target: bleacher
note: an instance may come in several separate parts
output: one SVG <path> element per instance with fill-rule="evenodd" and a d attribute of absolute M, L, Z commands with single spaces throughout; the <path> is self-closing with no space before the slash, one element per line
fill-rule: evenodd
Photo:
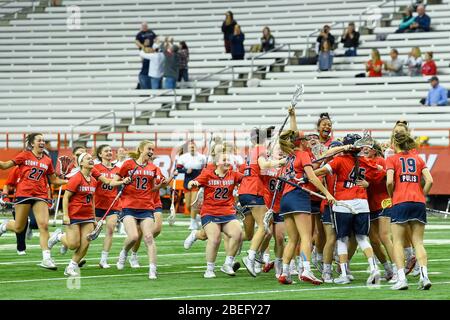
<path fill-rule="evenodd" d="M 330 112 L 338 136 L 345 132 L 372 129 L 375 137 L 386 140 L 395 121 L 400 118 L 409 119 L 416 135 L 429 135 L 431 145 L 449 145 L 450 109 L 443 107 L 423 107 L 417 102 L 425 96 L 429 88 L 428 78 L 412 77 L 354 78 L 355 74 L 362 72 L 372 47 L 378 48 L 384 60 L 394 46 L 404 58 L 413 46 L 420 46 L 422 52 L 433 51 L 442 85 L 450 88 L 450 1 L 427 5 L 427 12 L 432 18 L 433 31 L 428 33 L 393 34 L 400 20 L 393 14 L 394 1 L 337 0 L 277 1 L 154 0 L 87 0 L 81 1 L 65 0 L 62 7 L 48 7 L 42 12 L 29 13 L 25 19 L 11 19 L 8 26 L 0 25 L 0 146 L 22 146 L 22 133 L 36 131 L 65 134 L 78 139 L 90 132 L 110 132 L 103 136 L 114 146 L 120 146 L 124 138 L 126 147 L 134 147 L 142 135 L 114 133 L 119 131 L 151 133 L 159 132 L 160 146 L 175 145 L 170 132 L 200 128 L 209 130 L 244 131 L 254 126 L 279 124 L 283 121 L 295 83 L 303 83 L 306 89 L 298 108 L 298 121 L 303 130 L 312 130 L 320 112 Z M 134 38 L 144 20 L 159 36 L 173 36 L 176 42 L 186 41 L 190 49 L 189 73 L 191 80 L 174 92 L 165 90 L 135 90 L 141 64 Z M 294 64 L 308 46 L 314 44 L 316 35 L 311 35 L 325 24 L 332 25 L 332 31 L 338 42 L 344 25 L 353 20 L 362 30 L 358 23 L 367 19 L 363 10 L 383 4 L 379 11 L 392 26 L 377 25 L 371 34 L 362 34 L 358 57 L 342 57 L 343 50 L 341 45 L 335 52 L 333 71 L 318 72 L 316 66 Z M 248 52 L 251 46 L 258 44 L 263 26 L 270 27 L 280 49 L 267 54 L 247 53 L 245 60 L 234 61 L 224 51 L 220 27 L 226 10 L 232 10 L 246 37 L 245 46 Z M 80 9 L 80 26 L 67 25 L 71 13 L 66 8 L 76 4 Z M 400 0 L 396 2 L 397 12 L 411 0 Z M 257 87 L 245 85 L 250 77 L 256 78 Z M 88 146 L 94 144 L 90 135 Z M 240 145 L 245 139 L 239 137 Z"/>

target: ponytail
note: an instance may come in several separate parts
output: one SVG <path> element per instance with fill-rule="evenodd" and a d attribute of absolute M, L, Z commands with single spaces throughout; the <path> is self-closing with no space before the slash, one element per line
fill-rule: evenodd
<path fill-rule="evenodd" d="M 297 148 L 298 143 L 297 143 L 300 139 L 304 138 L 302 134 L 301 135 L 299 131 L 290 130 L 286 130 L 281 133 L 279 140 L 280 150 L 286 154 L 292 154 Z"/>
<path fill-rule="evenodd" d="M 402 151 L 409 151 L 413 149 L 417 148 L 417 144 L 415 140 L 413 139 L 409 133 L 399 132 L 400 133 L 396 133 L 393 137 L 393 140 L 394 146 Z"/>

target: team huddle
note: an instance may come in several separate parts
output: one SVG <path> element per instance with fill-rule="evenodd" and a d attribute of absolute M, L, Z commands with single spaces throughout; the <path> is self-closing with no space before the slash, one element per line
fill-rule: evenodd
<path fill-rule="evenodd" d="M 132 267 L 138 265 L 136 254 L 143 239 L 147 249 L 149 265 L 149 279 L 157 279 L 157 239 L 162 227 L 162 206 L 159 189 L 170 184 L 176 175 L 184 172 L 185 203 L 191 213 L 190 232 L 183 245 L 187 251 L 198 240 L 206 240 L 206 278 L 214 278 L 217 254 L 223 237 L 226 257 L 220 271 L 234 277 L 241 264 L 235 259 L 240 254 L 244 241 L 249 241 L 249 249 L 241 261 L 251 276 L 274 269 L 277 281 L 282 284 L 293 284 L 292 276 L 297 275 L 299 280 L 317 285 L 324 283 L 347 284 L 354 280 L 349 264 L 358 246 L 367 258 L 369 275 L 366 282 L 368 286 L 379 285 L 381 277 L 378 262 L 383 265 L 385 278 L 395 290 L 409 289 L 406 275 L 412 272 L 420 275 L 419 288 L 427 291 L 431 286 L 427 270 L 427 254 L 423 245 L 424 228 L 427 221 L 425 199 L 433 183 L 432 176 L 417 151 L 406 122 L 398 121 L 393 129 L 390 143 L 380 144 L 368 135 L 348 134 L 340 141 L 332 139 L 332 121 L 327 113 L 321 114 L 317 124 L 317 134 L 306 134 L 297 128 L 295 109 L 291 107 L 288 115 L 290 128 L 274 135 L 274 127 L 251 130 L 250 145 L 243 160 L 236 155 L 236 146 L 220 140 L 209 146 L 208 157 L 198 154 L 192 141 L 188 146 L 188 152 L 178 158 L 172 176 L 167 178 L 152 161 L 154 157 L 154 143 L 142 140 L 135 152 L 129 153 L 129 159 L 114 163 L 110 145 L 100 145 L 92 156 L 83 148 L 74 149 L 75 166 L 67 169 L 68 174 L 56 174 L 50 159 L 44 153 L 44 139 L 42 134 L 30 134 L 27 139 L 27 149 L 11 160 L 0 163 L 1 170 L 16 167 L 16 179 L 8 179 L 15 192 L 15 219 L 0 225 L 0 235 L 7 231 L 21 233 L 27 226 L 29 210 L 33 210 L 40 233 L 40 244 L 43 254 L 42 268 L 56 269 L 49 250 L 60 242 L 62 252 L 72 249 L 73 255 L 64 275 L 78 276 L 91 240 L 95 239 L 101 225 L 107 225 L 99 267 L 109 268 L 108 255 L 112 245 L 113 234 L 118 221 L 122 222 L 127 235 L 116 264 L 118 271 L 124 268 L 128 257 Z M 66 186 L 63 201 L 65 231 L 58 229 L 50 236 L 48 231 L 49 211 L 49 184 Z M 273 237 L 275 261 L 270 260 L 270 244 Z M 195 220 L 199 208 L 200 219 Z"/>

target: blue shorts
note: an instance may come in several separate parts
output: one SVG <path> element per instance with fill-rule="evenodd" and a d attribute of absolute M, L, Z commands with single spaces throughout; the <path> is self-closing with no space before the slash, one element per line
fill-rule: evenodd
<path fill-rule="evenodd" d="M 259 196 L 248 194 L 241 194 L 243 195 L 239 195 L 239 201 L 242 207 L 247 207 L 261 206 L 265 206 L 265 204 L 263 196 Z"/>
<path fill-rule="evenodd" d="M 154 210 L 142 209 L 123 208 L 120 216 L 119 219 L 121 222 L 126 216 L 130 216 L 137 220 L 152 219 L 154 220 Z"/>
<path fill-rule="evenodd" d="M 426 208 L 424 203 L 418 202 L 404 202 L 395 205 L 390 209 L 391 217 L 391 223 L 401 224 L 406 223 L 410 221 L 419 221 L 420 223 L 427 224 Z"/>
<path fill-rule="evenodd" d="M 320 211 L 321 201 L 317 201 L 311 200 L 311 214 L 320 214 Z"/>
<path fill-rule="evenodd" d="M 209 215 L 205 215 L 201 217 L 202 228 L 203 227 L 207 226 L 206 225 L 210 223 L 223 224 L 227 223 L 233 220 L 236 220 L 237 218 L 235 214 L 230 214 L 232 215 L 217 216 Z"/>
<path fill-rule="evenodd" d="M 164 210 L 160 207 L 154 209 L 154 213 L 162 213 L 163 211 Z"/>
<path fill-rule="evenodd" d="M 283 215 L 294 213 L 294 212 L 311 213 L 311 204 L 310 197 L 309 193 L 299 189 L 295 189 L 287 193 L 282 196 L 280 204 L 280 215 L 285 216 Z"/>
<path fill-rule="evenodd" d="M 73 225 L 87 223 L 94 223 L 95 221 L 95 219 L 91 218 L 87 219 L 70 219 L 70 225 Z"/>
<path fill-rule="evenodd" d="M 98 218 L 102 218 L 106 212 L 107 210 L 96 208 L 95 211 L 95 216 Z M 120 215 L 120 211 L 116 210 L 110 210 L 110 211 L 107 216 L 108 217 L 114 215 Z"/>
<path fill-rule="evenodd" d="M 42 201 L 48 203 L 46 204 L 50 203 L 50 199 L 43 198 L 37 197 L 16 197 L 14 203 L 21 202 L 20 204 L 26 204 L 35 205 L 33 204 L 39 201 Z"/>
<path fill-rule="evenodd" d="M 283 223 L 284 221 L 284 217 L 282 216 L 278 213 L 274 213 L 273 216 L 273 222 L 274 224 Z"/>
<path fill-rule="evenodd" d="M 333 217 L 335 224 L 336 233 L 337 239 L 348 237 L 352 234 L 359 235 L 368 235 L 370 226 L 370 213 L 361 213 L 357 214 L 347 213 L 333 212 Z"/>
<path fill-rule="evenodd" d="M 391 218 L 391 214 L 392 208 L 386 208 L 384 209 L 380 212 L 379 217 L 382 217 Z"/>
<path fill-rule="evenodd" d="M 323 224 L 328 224 L 332 225 L 333 224 L 331 212 L 330 208 L 327 204 L 321 217 L 321 220 Z"/>
<path fill-rule="evenodd" d="M 372 221 L 377 220 L 380 216 L 383 210 L 381 209 L 382 210 L 372 211 L 370 213 L 370 221 Z"/>

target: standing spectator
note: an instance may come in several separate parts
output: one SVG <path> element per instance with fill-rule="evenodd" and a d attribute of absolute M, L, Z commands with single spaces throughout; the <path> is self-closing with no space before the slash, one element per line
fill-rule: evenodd
<path fill-rule="evenodd" d="M 431 18 L 425 13 L 425 6 L 422 4 L 417 7 L 417 10 L 418 16 L 416 16 L 414 22 L 410 25 L 408 31 L 406 32 L 426 32 L 430 31 Z"/>
<path fill-rule="evenodd" d="M 316 38 L 316 50 L 319 56 L 319 61 L 321 53 L 325 53 L 322 55 L 324 70 L 330 70 L 333 62 L 333 53 L 335 42 L 335 37 L 331 34 L 329 25 L 325 25 L 321 31 L 320 35 Z M 320 62 L 319 64 L 319 70 L 320 68 Z"/>
<path fill-rule="evenodd" d="M 382 70 L 383 62 L 380 57 L 380 54 L 378 50 L 378 49 L 373 48 L 371 52 L 371 60 L 369 60 L 366 64 L 366 72 L 368 72 L 368 77 L 381 77 L 382 75 Z"/>
<path fill-rule="evenodd" d="M 319 53 L 318 60 L 319 70 L 322 71 L 327 71 L 331 70 L 333 58 L 332 60 L 331 48 L 329 46 L 329 42 L 325 41 L 322 46 L 321 50 Z"/>
<path fill-rule="evenodd" d="M 149 75 L 149 71 L 150 61 L 142 56 L 141 55 L 142 61 L 142 66 L 139 75 L 139 89 L 151 89 L 151 81 Z M 153 49 L 149 48 L 149 41 L 150 40 L 146 39 L 144 41 L 144 45 L 143 50 L 139 51 L 142 52 L 150 52 L 148 51 Z"/>
<path fill-rule="evenodd" d="M 136 34 L 135 42 L 137 46 L 140 50 L 144 48 L 144 43 L 147 38 L 149 42 L 148 46 L 151 47 L 153 46 L 154 40 L 157 36 L 152 30 L 148 29 L 148 26 L 146 22 L 142 22 L 141 27 L 141 29 L 137 35 Z"/>
<path fill-rule="evenodd" d="M 245 35 L 241 31 L 240 25 L 236 24 L 234 28 L 234 32 L 232 36 L 230 37 L 231 47 L 231 51 L 232 59 L 235 60 L 243 60 L 245 55 L 245 51 L 244 46 Z"/>
<path fill-rule="evenodd" d="M 404 62 L 399 58 L 398 57 L 398 50 L 396 49 L 391 49 L 390 53 L 391 61 L 389 62 L 385 62 L 384 67 L 385 71 L 388 71 L 387 75 L 390 76 L 402 76 L 404 75 L 403 70 L 403 66 Z"/>
<path fill-rule="evenodd" d="M 424 54 L 425 60 L 425 61 L 422 66 L 422 75 L 425 76 L 432 76 L 437 75 L 437 68 L 435 63 L 433 59 L 433 52 L 428 52 Z"/>
<path fill-rule="evenodd" d="M 182 41 L 178 44 L 180 45 L 179 56 L 179 72 L 178 81 L 181 82 L 182 78 L 185 82 L 189 82 L 188 70 L 189 54 L 189 50 L 187 45 L 185 41 Z"/>
<path fill-rule="evenodd" d="M 409 54 L 407 59 L 406 64 L 408 67 L 408 75 L 411 76 L 420 76 L 421 74 L 421 69 L 422 63 L 423 61 L 421 55 L 422 57 L 421 51 L 419 47 L 414 47 Z"/>
<path fill-rule="evenodd" d="M 448 93 L 447 89 L 446 89 L 440 85 L 439 86 L 439 81 L 438 77 L 434 76 L 430 78 L 431 87 L 432 87 L 429 91 L 426 99 L 425 100 L 425 105 L 428 106 L 446 106 L 448 101 Z"/>
<path fill-rule="evenodd" d="M 231 11 L 227 11 L 225 15 L 225 19 L 222 25 L 222 31 L 224 35 L 224 42 L 225 52 L 227 53 L 231 53 L 231 43 L 230 39 L 234 32 L 235 26 L 238 23 L 234 20 L 233 15 Z"/>
<path fill-rule="evenodd" d="M 357 56 L 357 48 L 359 45 L 359 40 L 360 34 L 355 29 L 355 24 L 352 22 L 350 22 L 344 32 L 341 38 L 341 42 L 344 44 L 344 48 L 346 48 L 345 55 L 346 56 Z"/>
<path fill-rule="evenodd" d="M 262 31 L 263 35 L 261 38 L 261 52 L 266 52 L 275 48 L 275 39 L 271 33 L 270 28 L 266 26 Z"/>
<path fill-rule="evenodd" d="M 164 65 L 164 76 L 165 80 L 164 85 L 164 89 L 176 89 L 176 82 L 178 78 L 179 74 L 179 57 L 178 50 L 179 50 L 178 46 L 173 44 L 167 41 L 164 46 L 164 58 L 165 56 Z"/>
<path fill-rule="evenodd" d="M 413 8 L 409 6 L 407 7 L 406 7 L 403 14 L 403 18 L 400 23 L 399 28 L 394 32 L 397 33 L 403 33 L 407 31 L 412 23 L 414 23 L 415 19 L 415 18 L 413 15 Z"/>
<path fill-rule="evenodd" d="M 144 59 L 150 61 L 150 65 L 148 71 L 148 77 L 151 85 L 151 89 L 156 90 L 161 88 L 161 82 L 164 72 L 164 63 L 165 57 L 156 43 L 154 45 L 154 49 L 146 48 L 140 52 L 140 56 Z"/>

